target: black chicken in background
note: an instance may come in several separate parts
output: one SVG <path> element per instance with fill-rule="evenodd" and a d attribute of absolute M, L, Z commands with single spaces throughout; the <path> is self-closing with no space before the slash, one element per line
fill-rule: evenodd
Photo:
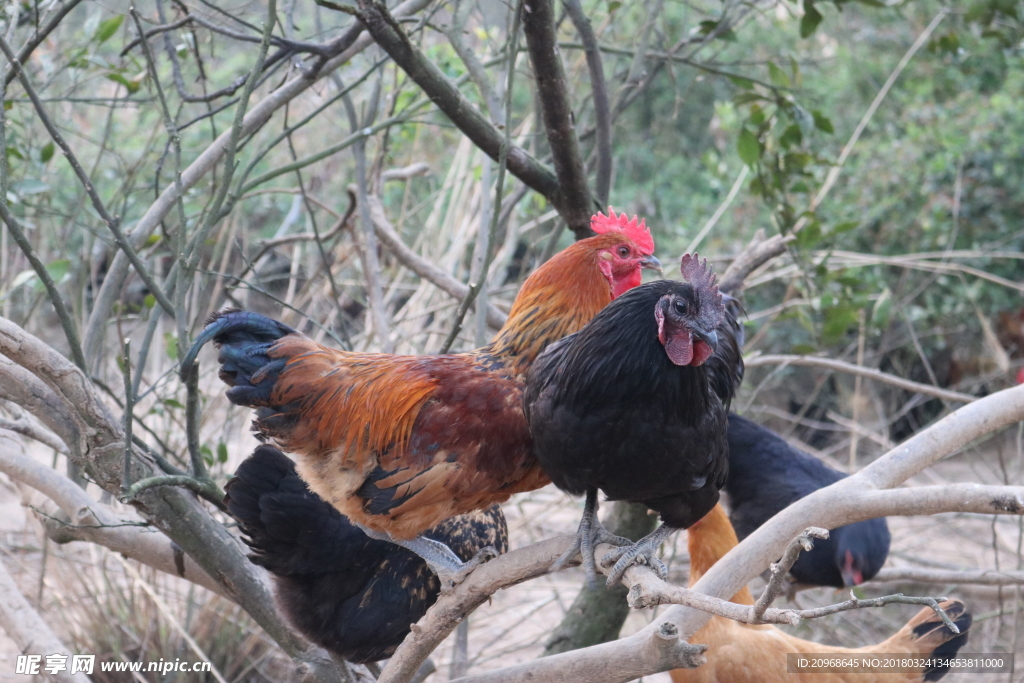
<path fill-rule="evenodd" d="M 728 495 L 731 522 L 741 540 L 783 509 L 806 495 L 839 481 L 848 476 L 829 467 L 816 458 L 794 448 L 772 431 L 740 416 L 730 414 L 728 420 L 729 471 L 724 489 Z M 831 530 L 828 540 L 816 540 L 811 551 L 802 553 L 789 573 L 798 583 L 817 586 L 855 586 L 874 577 L 887 559 L 890 543 L 890 534 L 886 521 L 882 518 L 858 522 Z"/>
<path fill-rule="evenodd" d="M 641 285 L 613 301 L 580 331 L 550 346 L 535 363 L 528 376 L 524 404 L 538 459 L 558 488 L 575 495 L 586 494 L 586 505 L 574 546 L 554 565 L 560 567 L 580 553 L 591 585 L 597 577 L 592 548 L 601 541 L 623 546 L 603 559 L 617 559 L 606 584 L 615 586 L 628 566 L 637 561 L 649 563 L 664 576 L 668 571 L 656 555 L 659 544 L 673 532 L 693 525 L 716 504 L 727 475 L 727 405 L 742 376 L 741 333 L 731 307 L 727 310 L 708 265 L 687 254 L 681 258 L 681 273 L 687 282 L 664 280 Z M 596 518 L 598 489 L 611 500 L 637 501 L 660 513 L 663 525 L 635 544 L 607 533 Z"/>
<path fill-rule="evenodd" d="M 295 628 L 314 642 L 346 660 L 357 663 L 373 662 L 390 656 L 439 595 L 440 581 L 421 558 L 397 545 L 369 538 L 343 515 L 308 489 L 296 472 L 294 463 L 278 449 L 264 444 L 239 466 L 234 478 L 227 484 L 227 508 L 238 522 L 252 553 L 251 560 L 271 572 L 280 609 Z M 425 536 L 444 543 L 466 562 L 481 549 L 491 545 L 501 554 L 508 550 L 506 521 L 498 505 L 488 509 L 454 517 L 425 532 Z"/>

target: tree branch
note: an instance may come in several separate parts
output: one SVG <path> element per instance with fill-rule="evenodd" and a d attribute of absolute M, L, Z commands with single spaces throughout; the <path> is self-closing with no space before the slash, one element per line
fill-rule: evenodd
<path fill-rule="evenodd" d="M 579 0 L 563 0 L 564 6 L 580 37 L 586 56 L 595 114 L 595 123 L 597 158 L 597 167 L 595 183 L 595 193 L 598 203 L 602 208 L 608 204 L 612 171 L 612 143 L 611 112 L 610 102 L 600 49 L 590 21 L 583 11 Z"/>
<path fill-rule="evenodd" d="M 249 108 L 243 121 L 241 135 L 246 136 L 261 128 L 276 111 L 313 85 L 318 80 L 348 61 L 372 43 L 371 36 L 363 34 L 363 27 L 358 23 L 330 44 L 328 52 L 334 56 L 328 59 L 319 58 L 312 68 L 287 81 L 262 100 Z M 87 360 L 92 361 L 99 356 L 106 321 L 119 295 L 123 284 L 128 275 L 129 262 L 122 252 L 118 252 L 112 261 L 100 289 L 96 295 L 85 333 L 84 352 Z M 166 187 L 142 217 L 128 236 L 129 241 L 134 248 L 140 248 L 173 207 L 179 197 L 175 182 Z M 181 174 L 180 184 L 182 192 L 187 192 L 215 167 L 226 153 L 231 131 L 227 130 L 217 137 Z M 407 0 L 394 8 L 394 16 L 407 16 L 420 10 L 431 0 Z"/>
<path fill-rule="evenodd" d="M 536 90 L 541 106 L 545 128 L 559 185 L 560 202 L 554 202 L 559 206 L 561 215 L 578 240 L 590 236 L 590 219 L 595 207 L 587 181 L 586 173 L 580 152 L 565 75 L 556 40 L 554 5 L 553 0 L 529 0 L 523 4 L 523 27 L 536 81 Z"/>
<path fill-rule="evenodd" d="M 756 355 L 744 360 L 746 368 L 776 365 L 785 365 L 819 367 L 878 381 L 909 391 L 955 403 L 970 403 L 977 400 L 976 396 L 943 389 L 930 385 L 912 381 L 872 368 L 825 357 L 776 354 Z"/>
<path fill-rule="evenodd" d="M 503 136 L 499 130 L 487 120 L 430 59 L 425 56 L 409 39 L 387 8 L 370 0 L 360 0 L 358 16 L 374 39 L 426 94 L 443 113 L 478 147 L 495 161 L 499 159 Z M 562 204 L 558 180 L 555 174 L 517 145 L 508 150 L 507 169 L 529 186 L 544 196 L 562 211 Z"/>

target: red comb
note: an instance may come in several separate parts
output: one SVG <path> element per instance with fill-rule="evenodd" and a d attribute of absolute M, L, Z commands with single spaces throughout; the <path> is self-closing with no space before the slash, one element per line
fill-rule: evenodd
<path fill-rule="evenodd" d="M 653 253 L 655 248 L 654 242 L 650 232 L 645 223 L 644 219 L 639 219 L 634 215 L 630 221 L 625 212 L 617 216 L 612 207 L 609 207 L 607 216 L 600 212 L 591 217 L 591 229 L 598 234 L 605 234 L 611 232 L 619 232 L 635 243 L 645 253 Z"/>

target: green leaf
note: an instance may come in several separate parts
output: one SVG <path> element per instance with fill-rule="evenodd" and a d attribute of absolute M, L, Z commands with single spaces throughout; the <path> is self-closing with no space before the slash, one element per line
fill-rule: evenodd
<path fill-rule="evenodd" d="M 119 84 L 123 85 L 130 94 L 136 93 L 140 89 L 140 85 L 137 81 L 129 80 L 120 73 L 113 72 L 106 74 L 106 78 Z"/>
<path fill-rule="evenodd" d="M 800 25 L 800 37 L 806 38 L 813 34 L 816 29 L 821 22 L 823 18 L 819 11 L 815 8 L 814 3 L 809 0 L 804 0 L 804 15 L 801 20 Z"/>
<path fill-rule="evenodd" d="M 147 294 L 144 298 L 144 305 L 147 309 L 151 309 L 155 306 L 156 302 L 155 296 L 152 294 Z"/>
<path fill-rule="evenodd" d="M 184 410 L 184 406 L 181 402 L 173 398 L 167 398 L 162 401 L 163 405 L 169 408 Z"/>
<path fill-rule="evenodd" d="M 742 161 L 749 166 L 753 166 L 758 162 L 761 152 L 761 146 L 756 135 L 744 127 L 740 132 L 737 143 L 737 150 Z"/>
<path fill-rule="evenodd" d="M 832 233 L 835 234 L 841 234 L 849 231 L 859 226 L 860 223 L 857 221 L 847 221 L 838 224 L 833 228 Z"/>
<path fill-rule="evenodd" d="M 5 111 L 10 111 L 13 107 L 13 100 L 5 99 L 3 103 L 3 107 Z"/>
<path fill-rule="evenodd" d="M 35 270 L 29 269 L 21 272 L 15 277 L 11 283 L 10 288 L 12 290 L 16 289 L 21 286 L 26 284 L 34 278 L 36 277 Z"/>
<path fill-rule="evenodd" d="M 18 148 L 12 145 L 9 145 L 6 150 L 6 153 L 9 160 L 12 157 L 16 158 L 20 160 L 24 160 L 24 156 Z"/>
<path fill-rule="evenodd" d="M 219 442 L 217 448 L 217 462 L 222 463 L 226 463 L 228 459 L 228 450 L 226 444 L 222 442 Z"/>
<path fill-rule="evenodd" d="M 787 88 L 791 86 L 791 81 L 788 75 L 782 69 L 772 62 L 768 62 L 769 77 L 772 84 L 780 87 Z"/>
<path fill-rule="evenodd" d="M 738 76 L 734 75 L 730 75 L 728 78 L 736 86 L 746 90 L 750 90 L 754 88 L 754 84 L 751 80 Z"/>
<path fill-rule="evenodd" d="M 795 344 L 790 350 L 790 354 L 801 355 L 812 355 L 817 353 L 818 348 L 810 344 Z"/>
<path fill-rule="evenodd" d="M 117 15 L 101 22 L 93 36 L 92 40 L 101 44 L 111 37 L 112 37 L 122 24 L 124 19 L 124 15 Z"/>
<path fill-rule="evenodd" d="M 825 116 L 824 116 L 820 110 L 812 110 L 811 114 L 812 114 L 814 125 L 817 129 L 829 134 L 834 134 L 834 128 L 832 122 Z"/>
<path fill-rule="evenodd" d="M 622 6 L 622 2 L 614 0 L 607 3 L 607 10 L 609 14 L 613 13 L 617 10 Z"/>
<path fill-rule="evenodd" d="M 859 309 L 848 302 L 825 309 L 822 330 L 823 340 L 827 343 L 835 343 L 852 327 L 859 322 Z"/>
<path fill-rule="evenodd" d="M 70 259 L 58 259 L 46 265 L 46 269 L 51 278 L 55 283 L 59 283 L 65 278 L 69 271 L 70 267 Z"/>
<path fill-rule="evenodd" d="M 812 248 L 822 239 L 822 232 L 820 222 L 813 220 L 806 224 L 802 230 L 797 233 L 796 244 L 799 248 L 804 250 Z"/>
<path fill-rule="evenodd" d="M 171 332 L 164 333 L 165 352 L 168 358 L 173 361 L 177 361 L 178 357 L 177 346 L 177 342 L 175 334 Z"/>
<path fill-rule="evenodd" d="M 151 234 L 147 239 L 145 243 L 146 247 L 152 246 L 160 242 L 162 238 L 159 234 Z"/>
<path fill-rule="evenodd" d="M 48 162 L 53 156 L 55 151 L 55 144 L 51 141 L 44 146 L 40 151 L 40 160 L 44 163 Z"/>
<path fill-rule="evenodd" d="M 213 451 L 206 445 L 202 445 L 200 448 L 200 452 L 205 464 L 209 467 L 214 464 Z"/>
<path fill-rule="evenodd" d="M 788 149 L 795 145 L 800 145 L 803 138 L 799 124 L 795 124 L 790 124 L 779 138 L 779 142 L 784 148 Z"/>

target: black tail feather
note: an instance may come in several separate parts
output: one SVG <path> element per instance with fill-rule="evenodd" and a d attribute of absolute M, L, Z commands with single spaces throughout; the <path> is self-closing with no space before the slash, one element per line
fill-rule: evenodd
<path fill-rule="evenodd" d="M 227 509 L 237 521 L 252 551 L 251 560 L 272 572 L 280 608 L 292 624 L 309 639 L 348 660 L 358 663 L 376 661 L 390 656 L 438 596 L 441 587 L 436 577 L 419 557 L 394 544 L 369 538 L 333 507 L 310 491 L 298 476 L 293 462 L 278 449 L 264 444 L 242 463 L 227 487 Z M 465 561 L 487 544 L 501 552 L 507 551 L 507 530 L 501 510 L 497 507 L 448 520 L 424 534 L 447 544 Z"/>

